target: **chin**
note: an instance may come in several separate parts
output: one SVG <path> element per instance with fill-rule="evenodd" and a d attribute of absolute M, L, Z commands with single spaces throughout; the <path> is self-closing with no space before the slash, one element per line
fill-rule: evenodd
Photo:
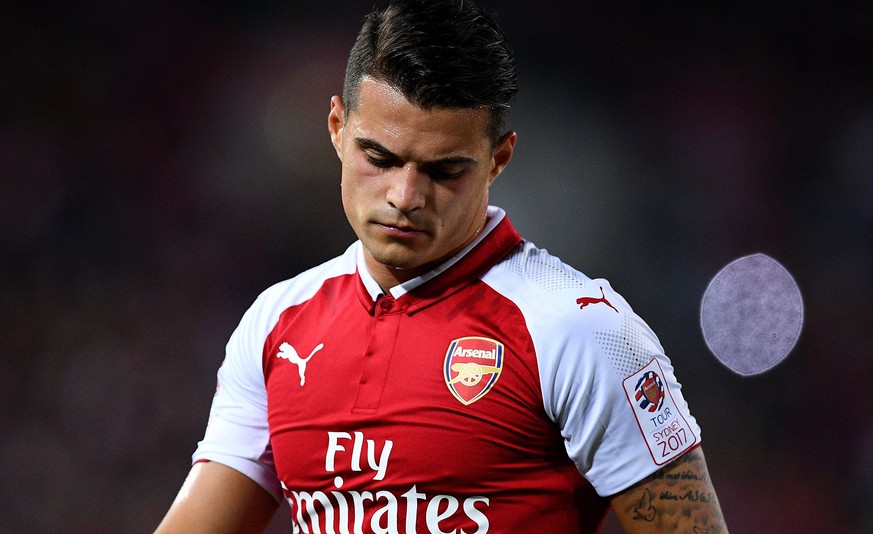
<path fill-rule="evenodd" d="M 400 271 L 410 271 L 418 269 L 424 264 L 419 261 L 414 261 L 407 259 L 393 258 L 389 258 L 385 261 L 381 261 L 377 259 L 380 263 L 393 270 Z"/>
<path fill-rule="evenodd" d="M 413 269 L 420 265 L 420 263 L 415 261 L 409 254 L 402 254 L 392 253 L 389 251 L 384 251 L 370 249 L 370 255 L 379 263 L 391 269 L 402 270 Z"/>

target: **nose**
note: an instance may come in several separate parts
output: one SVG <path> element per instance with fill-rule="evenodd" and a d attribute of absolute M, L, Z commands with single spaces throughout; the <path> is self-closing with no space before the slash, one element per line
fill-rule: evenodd
<path fill-rule="evenodd" d="M 405 213 L 414 211 L 423 207 L 425 203 L 426 193 L 430 178 L 427 174 L 417 169 L 413 164 L 410 163 L 396 169 L 390 174 L 386 199 L 389 204 L 396 209 Z"/>

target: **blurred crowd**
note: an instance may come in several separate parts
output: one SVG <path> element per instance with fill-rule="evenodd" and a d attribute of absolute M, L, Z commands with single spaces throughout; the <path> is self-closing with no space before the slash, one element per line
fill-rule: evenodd
<path fill-rule="evenodd" d="M 151 532 L 176 494 L 203 431 L 226 339 L 249 304 L 266 287 L 340 253 L 353 239 L 339 202 L 339 167 L 325 128 L 330 96 L 340 93 L 347 52 L 372 1 L 322 1 L 309 6 L 277 2 L 161 2 L 5 3 L 0 9 L 0 415 L 0 532 Z M 604 3 L 490 1 L 519 57 L 521 91 L 509 124 L 520 136 L 514 161 L 492 188 L 492 202 L 506 209 L 519 232 L 593 277 L 606 277 L 660 336 L 702 429 L 708 460 L 732 533 L 873 533 L 873 415 L 866 409 L 873 370 L 873 21 L 873 7 L 819 3 Z M 700 331 L 699 303 L 711 277 L 734 258 L 758 252 L 773 256 L 793 274 L 803 295 L 806 315 L 798 346 L 783 364 L 759 376 L 738 377 L 709 354 Z"/>

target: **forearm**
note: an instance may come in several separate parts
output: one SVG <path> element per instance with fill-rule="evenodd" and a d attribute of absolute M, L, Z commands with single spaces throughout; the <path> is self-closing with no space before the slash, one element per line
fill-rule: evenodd
<path fill-rule="evenodd" d="M 704 534 L 726 534 L 728 531 L 713 484 L 710 479 L 702 448 L 697 448 L 612 499 L 613 511 L 626 532 L 643 534 L 670 532 Z"/>
<path fill-rule="evenodd" d="M 262 533 L 269 523 L 277 508 L 277 503 L 269 494 L 249 478 L 226 466 L 211 462 L 195 464 L 164 519 L 156 530 L 156 534 L 193 533 Z"/>

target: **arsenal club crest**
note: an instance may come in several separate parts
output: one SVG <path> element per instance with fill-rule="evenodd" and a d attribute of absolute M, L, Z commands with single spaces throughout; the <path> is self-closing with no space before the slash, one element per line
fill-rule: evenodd
<path fill-rule="evenodd" d="M 650 371 L 643 374 L 638 381 L 635 387 L 635 399 L 638 403 L 640 408 L 653 412 L 659 409 L 663 403 L 665 394 L 662 381 L 658 374 L 653 371 Z"/>
<path fill-rule="evenodd" d="M 478 400 L 488 393 L 497 381 L 502 371 L 504 351 L 504 345 L 492 339 L 480 337 L 464 337 L 456 339 L 450 343 L 444 362 L 444 378 L 451 393 L 464 405 L 469 405 Z"/>

